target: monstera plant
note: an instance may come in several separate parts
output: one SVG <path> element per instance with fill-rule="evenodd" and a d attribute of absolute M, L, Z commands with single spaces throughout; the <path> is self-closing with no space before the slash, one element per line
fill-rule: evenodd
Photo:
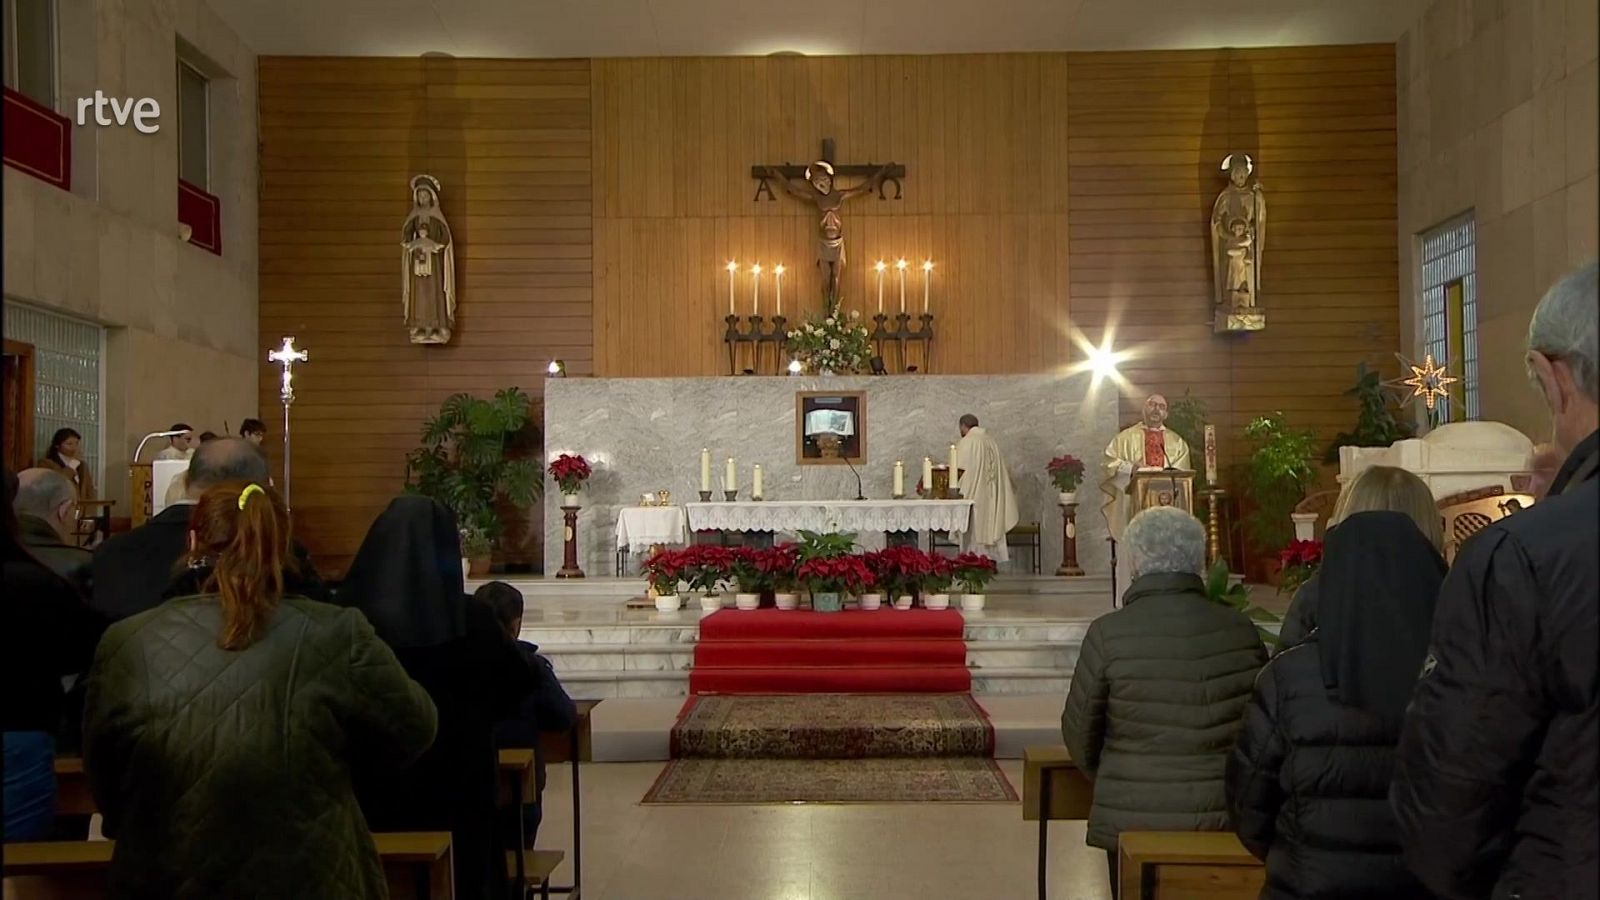
<path fill-rule="evenodd" d="M 530 422 L 531 400 L 527 394 L 514 387 L 499 390 L 491 400 L 460 393 L 445 399 L 438 413 L 423 425 L 422 445 L 409 453 L 406 462 L 406 491 L 433 498 L 454 511 L 465 542 L 481 546 L 481 540 L 496 541 L 505 529 L 494 506 L 501 498 L 522 509 L 531 506 L 540 497 L 543 483 L 537 458 L 509 459 L 507 451 Z"/>

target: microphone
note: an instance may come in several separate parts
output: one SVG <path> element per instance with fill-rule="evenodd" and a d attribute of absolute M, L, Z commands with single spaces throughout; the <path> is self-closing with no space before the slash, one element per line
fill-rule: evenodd
<path fill-rule="evenodd" d="M 866 500 L 862 487 L 862 481 L 859 473 L 846 453 L 840 455 L 855 476 L 858 484 L 858 494 L 855 499 L 858 501 Z"/>

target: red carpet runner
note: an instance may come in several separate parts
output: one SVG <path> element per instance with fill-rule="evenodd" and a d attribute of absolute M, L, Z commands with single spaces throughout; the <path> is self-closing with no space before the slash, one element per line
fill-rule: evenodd
<path fill-rule="evenodd" d="M 971 690 L 971 676 L 966 664 L 963 617 L 958 610 L 849 610 L 838 613 L 766 609 L 749 611 L 721 610 L 702 619 L 690 677 L 691 694 L 902 693 L 963 693 Z"/>

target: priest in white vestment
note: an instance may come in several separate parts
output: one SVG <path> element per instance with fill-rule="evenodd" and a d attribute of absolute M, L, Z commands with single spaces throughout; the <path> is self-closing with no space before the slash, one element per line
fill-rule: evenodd
<path fill-rule="evenodd" d="M 1132 473 L 1136 470 L 1191 469 L 1190 449 L 1183 437 L 1165 427 L 1169 409 L 1167 400 L 1162 394 L 1152 394 L 1145 400 L 1140 423 L 1133 425 L 1116 435 L 1106 449 L 1106 478 L 1101 487 L 1106 499 L 1102 509 L 1112 540 L 1119 542 L 1128 519 L 1129 498 L 1127 492 Z M 1119 559 L 1116 574 L 1116 597 L 1118 602 L 1131 582 L 1131 567 L 1127 559 Z"/>
<path fill-rule="evenodd" d="M 957 446 L 957 465 L 960 471 L 957 485 L 962 498 L 973 501 L 971 521 L 964 543 L 964 549 L 984 554 L 1000 563 L 1009 559 L 1006 536 L 1020 519 L 1012 482 L 996 441 L 982 428 L 974 414 L 965 414 L 960 419 L 961 439 Z"/>

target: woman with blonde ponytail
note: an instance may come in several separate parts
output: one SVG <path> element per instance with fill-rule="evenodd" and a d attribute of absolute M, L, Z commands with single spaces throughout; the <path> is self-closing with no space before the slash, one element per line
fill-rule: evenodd
<path fill-rule="evenodd" d="M 438 725 L 435 707 L 360 613 L 285 593 L 284 565 L 291 552 L 290 521 L 282 501 L 269 486 L 228 482 L 206 491 L 191 516 L 188 563 L 196 592 L 119 622 L 105 633 L 90 674 L 84 726 L 84 765 L 108 835 L 117 841 L 109 879 L 111 896 L 144 898 L 287 897 L 383 898 L 387 891 L 376 851 L 352 787 L 352 771 L 404 767 L 429 748 Z"/>

